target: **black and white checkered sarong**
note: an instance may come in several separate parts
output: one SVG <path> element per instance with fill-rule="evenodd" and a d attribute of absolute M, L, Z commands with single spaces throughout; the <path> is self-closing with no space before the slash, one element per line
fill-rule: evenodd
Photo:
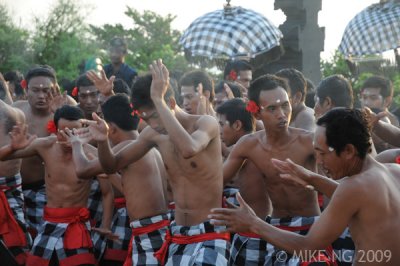
<path fill-rule="evenodd" d="M 47 202 L 47 200 L 44 180 L 42 180 L 31 184 L 25 184 L 22 186 L 24 197 L 26 217 L 27 222 L 28 226 L 38 232 L 40 226 L 43 221 L 43 210 Z"/>
<path fill-rule="evenodd" d="M 168 258 L 166 265 L 172 266 L 179 265 L 185 266 L 192 265 L 228 265 L 230 242 L 222 239 L 215 239 L 202 242 L 190 244 L 182 245 L 171 243 L 168 252 Z M 208 220 L 207 222 L 192 226 L 180 226 L 173 222 L 171 224 L 171 236 L 175 235 L 194 236 L 209 233 L 214 233 L 226 230 L 225 227 L 217 226 L 212 225 Z"/>

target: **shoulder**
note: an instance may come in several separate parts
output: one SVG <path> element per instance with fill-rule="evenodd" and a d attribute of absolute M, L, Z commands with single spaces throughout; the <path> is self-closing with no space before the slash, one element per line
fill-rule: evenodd
<path fill-rule="evenodd" d="M 299 139 L 301 141 L 311 142 L 312 143 L 314 135 L 314 132 L 299 128 L 289 127 L 289 130 L 292 136 Z"/>
<path fill-rule="evenodd" d="M 137 73 L 136 69 L 135 69 L 132 67 L 124 63 L 124 68 L 127 73 L 131 75 L 137 75 Z"/>
<path fill-rule="evenodd" d="M 28 106 L 29 104 L 27 100 L 19 100 L 21 101 L 17 101 L 12 104 L 12 107 L 14 107 L 22 110 Z"/>
<path fill-rule="evenodd" d="M 265 134 L 265 131 L 263 130 L 242 136 L 235 145 L 234 147 L 239 147 L 241 146 L 246 147 L 248 148 L 252 146 L 257 145 L 262 142 L 262 139 Z"/>

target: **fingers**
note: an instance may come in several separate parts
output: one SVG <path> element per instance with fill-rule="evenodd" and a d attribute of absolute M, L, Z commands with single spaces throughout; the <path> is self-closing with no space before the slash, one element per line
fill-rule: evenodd
<path fill-rule="evenodd" d="M 227 95 L 228 100 L 229 99 L 233 99 L 234 97 L 233 93 L 231 89 L 228 84 L 224 83 L 224 89 Z"/>
<path fill-rule="evenodd" d="M 242 197 L 239 191 L 237 194 L 236 192 L 236 198 L 238 201 L 240 205 L 240 207 L 247 206 L 247 204 Z"/>
<path fill-rule="evenodd" d="M 80 122 L 82 126 L 86 126 L 95 125 L 98 123 L 95 121 L 84 119 L 80 119 L 79 122 Z"/>
<path fill-rule="evenodd" d="M 232 209 L 236 209 L 239 208 L 239 207 L 232 203 L 227 200 L 226 199 L 225 197 L 225 202 L 228 207 Z"/>
<path fill-rule="evenodd" d="M 99 122 L 103 120 L 94 112 L 92 114 L 92 117 L 94 120 Z M 89 124 L 92 122 L 87 123 Z"/>

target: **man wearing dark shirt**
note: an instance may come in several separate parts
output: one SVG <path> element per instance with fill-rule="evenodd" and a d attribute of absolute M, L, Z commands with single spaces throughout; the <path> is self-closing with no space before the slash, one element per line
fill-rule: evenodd
<path fill-rule="evenodd" d="M 137 73 L 135 69 L 124 63 L 127 52 L 127 44 L 125 40 L 119 37 L 114 37 L 110 42 L 110 46 L 109 51 L 111 63 L 104 66 L 104 70 L 106 74 L 107 78 L 114 76 L 123 80 L 131 87 L 132 87 L 134 81 L 137 75 Z"/>

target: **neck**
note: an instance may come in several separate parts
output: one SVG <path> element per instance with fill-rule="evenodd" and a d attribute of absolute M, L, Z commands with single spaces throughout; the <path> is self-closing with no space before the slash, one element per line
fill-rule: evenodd
<path fill-rule="evenodd" d="M 289 135 L 289 130 L 287 127 L 285 130 L 279 131 L 273 131 L 265 129 L 265 132 L 268 145 L 273 146 L 280 146 L 288 143 Z"/>
<path fill-rule="evenodd" d="M 50 109 L 51 108 L 40 110 L 32 108 L 32 106 L 30 106 L 31 112 L 32 114 L 36 116 L 40 116 L 45 117 L 50 115 L 51 114 Z"/>
<path fill-rule="evenodd" d="M 112 63 L 113 68 L 119 68 L 124 62 L 125 61 L 120 61 L 122 62 Z"/>
<path fill-rule="evenodd" d="M 294 121 L 297 115 L 302 111 L 306 109 L 306 106 L 304 102 L 300 102 L 302 103 L 299 103 L 296 107 L 292 109 L 292 116 L 291 120 Z"/>
<path fill-rule="evenodd" d="M 139 134 L 137 130 L 127 131 L 125 131 L 121 130 L 113 139 L 112 141 L 114 145 L 116 145 L 124 141 L 132 140 L 136 140 L 138 138 Z"/>

